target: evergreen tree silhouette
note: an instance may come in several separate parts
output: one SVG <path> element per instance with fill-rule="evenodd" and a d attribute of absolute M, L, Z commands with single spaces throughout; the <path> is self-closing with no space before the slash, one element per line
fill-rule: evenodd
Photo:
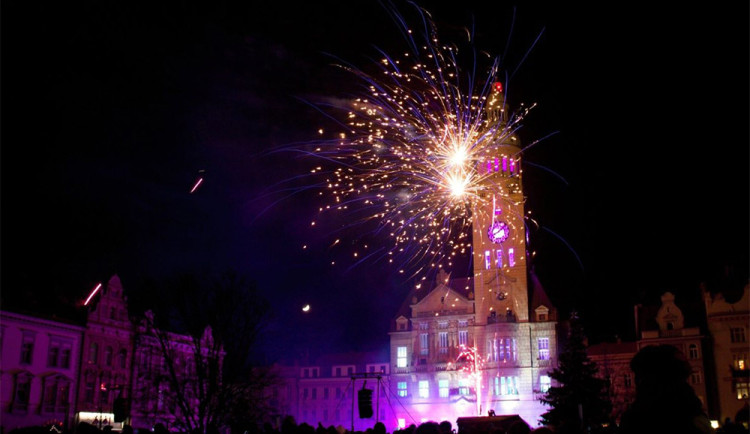
<path fill-rule="evenodd" d="M 549 388 L 545 395 L 539 400 L 551 407 L 549 411 L 541 415 L 540 421 L 544 424 L 555 427 L 557 433 L 574 433 L 596 431 L 603 422 L 607 422 L 611 409 L 611 404 L 606 394 L 608 382 L 595 376 L 598 370 L 596 364 L 590 360 L 586 352 L 586 344 L 582 321 L 574 311 L 569 321 L 570 327 L 568 338 L 562 351 L 558 357 L 558 367 L 548 373 L 551 378 L 556 381 L 557 385 Z"/>

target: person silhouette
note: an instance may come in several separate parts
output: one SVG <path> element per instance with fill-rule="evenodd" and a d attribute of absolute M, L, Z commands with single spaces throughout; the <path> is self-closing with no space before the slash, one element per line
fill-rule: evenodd
<path fill-rule="evenodd" d="M 630 367 L 635 376 L 636 396 L 634 401 L 623 414 L 621 422 L 621 434 L 675 433 L 690 434 L 702 434 L 715 433 L 706 414 L 703 410 L 701 402 L 687 380 L 693 370 L 682 352 L 673 345 L 652 345 L 643 348 L 634 356 L 630 363 Z"/>

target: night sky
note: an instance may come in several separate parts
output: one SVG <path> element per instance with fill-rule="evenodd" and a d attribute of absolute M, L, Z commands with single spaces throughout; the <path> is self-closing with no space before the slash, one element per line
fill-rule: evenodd
<path fill-rule="evenodd" d="M 307 2 L 207 2 L 202 5 L 156 5 L 145 2 L 4 2 L 2 9 L 2 252 L 1 277 L 3 302 L 38 309 L 83 300 L 94 285 L 117 273 L 134 304 L 147 305 L 150 295 L 142 290 L 144 280 L 168 278 L 184 271 L 211 273 L 232 269 L 254 281 L 271 302 L 271 318 L 266 331 L 268 360 L 313 349 L 366 350 L 386 344 L 388 325 L 412 284 L 392 266 L 366 262 L 353 268 L 329 246 L 337 234 L 309 227 L 319 206 L 304 176 L 317 162 L 278 149 L 315 139 L 328 118 L 305 101 L 345 97 L 358 83 L 331 64 L 338 58 L 364 69 L 379 57 L 376 47 L 388 52 L 403 52 L 405 43 L 392 18 L 378 1 L 325 1 Z M 524 183 L 528 209 L 544 228 L 531 235 L 530 247 L 538 253 L 534 267 L 552 300 L 563 312 L 582 311 L 594 340 L 609 340 L 616 334 L 632 339 L 632 305 L 669 290 L 686 299 L 696 299 L 698 282 L 713 279 L 727 263 L 747 278 L 748 248 L 748 114 L 748 6 L 693 7 L 546 5 L 540 2 L 461 2 L 425 2 L 445 40 L 465 36 L 464 27 L 474 28 L 476 47 L 502 57 L 505 67 L 515 72 L 508 86 L 512 103 L 537 103 L 518 134 L 525 143 L 555 133 L 525 153 Z M 396 7 L 408 15 L 413 6 L 397 1 Z M 193 194 L 189 193 L 199 176 L 205 180 Z"/>

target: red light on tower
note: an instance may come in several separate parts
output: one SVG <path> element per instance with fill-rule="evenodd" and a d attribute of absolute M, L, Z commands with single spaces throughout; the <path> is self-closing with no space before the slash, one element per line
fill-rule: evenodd
<path fill-rule="evenodd" d="M 503 86 L 501 82 L 495 82 L 493 85 L 494 90 L 499 93 L 502 93 L 503 91 Z"/>

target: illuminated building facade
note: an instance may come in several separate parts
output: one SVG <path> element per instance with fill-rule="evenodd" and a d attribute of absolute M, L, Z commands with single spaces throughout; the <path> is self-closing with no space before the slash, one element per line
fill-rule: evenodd
<path fill-rule="evenodd" d="M 129 421 L 132 426 L 138 428 L 149 428 L 160 422 L 168 429 L 175 431 L 183 430 L 176 423 L 183 416 L 180 400 L 184 400 L 187 406 L 197 408 L 199 404 L 199 376 L 196 372 L 195 354 L 197 350 L 192 337 L 153 328 L 153 312 L 147 311 L 143 320 L 138 323 L 134 336 L 135 356 L 132 372 L 132 382 Z M 207 356 L 212 345 L 212 336 L 211 327 L 206 327 L 199 346 L 203 359 L 207 361 Z M 219 362 L 224 357 L 221 352 Z M 167 357 L 163 348 L 167 348 Z"/>
<path fill-rule="evenodd" d="M 748 339 L 750 320 L 750 285 L 743 288 L 741 299 L 729 303 L 721 293 L 712 296 L 708 291 L 703 293 L 706 312 L 707 327 L 711 337 L 711 344 L 715 362 L 716 394 L 716 405 L 712 409 L 712 417 L 722 422 L 727 418 L 745 423 L 746 428 L 750 410 L 748 406 L 750 391 L 750 370 L 748 366 L 750 350 Z"/>
<path fill-rule="evenodd" d="M 630 367 L 630 362 L 637 351 L 637 346 L 635 342 L 618 342 L 613 343 L 605 342 L 589 346 L 586 351 L 590 360 L 596 364 L 598 369 L 597 376 L 607 381 L 608 385 L 607 395 L 612 404 L 611 419 L 619 424 L 622 415 L 635 398 L 635 386 L 634 375 Z"/>
<path fill-rule="evenodd" d="M 78 376 L 80 348 L 85 328 L 79 325 L 3 311 L 0 316 L 0 425 L 6 431 L 21 427 L 57 424 L 59 429 L 72 427 L 76 388 Z"/>
<path fill-rule="evenodd" d="M 500 131 L 477 163 L 476 170 L 481 180 L 480 195 L 472 210 L 473 275 L 471 279 L 452 279 L 441 270 L 432 288 L 417 284 L 410 295 L 409 305 L 400 312 L 393 325 L 391 334 L 391 392 L 402 397 L 408 410 L 397 414 L 398 424 L 402 426 L 427 420 L 448 420 L 455 424 L 458 417 L 484 415 L 492 412 L 497 415 L 519 415 L 532 426 L 536 426 L 539 418 L 546 410 L 539 398 L 550 386 L 549 370 L 556 366 L 557 350 L 557 314 L 541 285 L 528 267 L 527 236 L 521 175 L 520 145 L 516 136 L 507 132 L 503 96 L 497 83 L 488 106 L 488 122 L 495 123 Z"/>
<path fill-rule="evenodd" d="M 364 431 L 373 427 L 376 422 L 383 422 L 390 433 L 396 428 L 396 409 L 400 405 L 398 397 L 389 395 L 390 370 L 387 353 L 363 352 L 359 353 L 329 354 L 318 358 L 311 363 L 295 366 L 276 367 L 276 373 L 281 381 L 265 389 L 269 405 L 276 410 L 277 418 L 271 422 L 278 427 L 285 415 L 293 416 L 297 424 L 306 423 L 316 428 L 319 423 L 326 428 L 330 426 L 340 426 L 349 430 Z M 372 390 L 372 395 L 368 401 L 373 413 L 371 417 L 361 417 L 360 409 L 359 392 L 362 388 Z"/>
<path fill-rule="evenodd" d="M 115 274 L 90 303 L 82 347 L 80 376 L 78 385 L 77 414 L 77 422 L 87 422 L 99 427 L 110 425 L 120 430 L 123 422 L 114 422 L 113 403 L 117 397 L 127 397 L 130 389 L 131 365 L 133 354 L 133 326 L 129 317 L 127 302 L 120 279 Z"/>

